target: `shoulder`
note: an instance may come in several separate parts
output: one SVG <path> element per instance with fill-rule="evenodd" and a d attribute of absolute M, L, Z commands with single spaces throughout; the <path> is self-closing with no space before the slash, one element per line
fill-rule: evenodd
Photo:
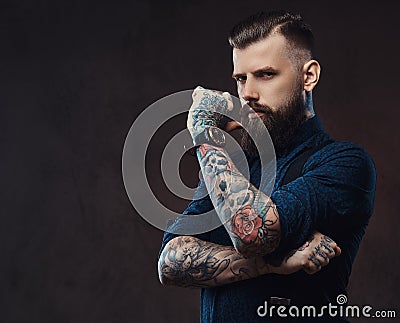
<path fill-rule="evenodd" d="M 328 176 L 338 177 L 338 179 L 352 178 L 355 185 L 363 187 L 374 187 L 376 179 L 376 170 L 374 162 L 369 153 L 361 146 L 351 142 L 334 141 L 316 153 L 314 155 L 305 166 L 305 172 L 317 169 L 323 169 Z"/>
<path fill-rule="evenodd" d="M 375 167 L 373 160 L 369 153 L 362 147 L 354 143 L 350 142 L 333 141 L 329 144 L 325 146 L 313 155 L 313 161 L 321 163 L 334 161 L 341 162 L 345 163 L 350 160 L 354 162 L 365 164 L 369 164 L 369 166 Z"/>

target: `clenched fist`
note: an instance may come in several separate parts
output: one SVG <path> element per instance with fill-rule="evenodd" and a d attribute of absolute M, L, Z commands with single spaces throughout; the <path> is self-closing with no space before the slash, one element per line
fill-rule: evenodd
<path fill-rule="evenodd" d="M 214 126 L 218 127 L 218 113 L 225 115 L 229 112 L 233 110 L 233 102 L 229 92 L 222 92 L 202 88 L 199 85 L 192 93 L 193 102 L 190 108 L 187 121 L 187 127 L 193 139 L 197 137 L 201 133 L 206 130 L 207 127 Z"/>
<path fill-rule="evenodd" d="M 341 248 L 331 238 L 318 232 L 314 232 L 308 241 L 303 246 L 298 249 L 294 250 L 287 255 L 280 266 L 276 267 L 269 264 L 271 271 L 278 274 L 290 274 L 302 269 L 309 274 L 313 274 L 319 271 L 323 267 L 329 264 L 329 261 L 333 258 L 341 254 Z"/>

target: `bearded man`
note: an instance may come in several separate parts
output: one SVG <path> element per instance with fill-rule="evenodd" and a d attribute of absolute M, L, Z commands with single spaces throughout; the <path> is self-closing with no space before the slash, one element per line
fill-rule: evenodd
<path fill-rule="evenodd" d="M 209 196 L 191 201 L 183 215 L 201 214 L 214 209 L 223 225 L 214 230 L 193 236 L 175 234 L 173 227 L 179 226 L 179 218 L 165 234 L 158 263 L 161 284 L 201 288 L 201 322 L 271 322 L 278 321 L 299 322 L 326 321 L 341 322 L 346 321 L 345 314 L 326 310 L 329 303 L 336 305 L 337 296 L 347 295 L 346 289 L 353 262 L 373 210 L 376 177 L 374 163 L 362 148 L 352 143 L 334 141 L 324 130 L 313 108 L 312 92 L 320 78 L 320 65 L 313 57 L 313 33 L 299 15 L 279 11 L 254 15 L 237 24 L 231 31 L 229 42 L 233 49 L 233 77 L 237 83 L 238 95 L 243 105 L 241 109 L 242 123 L 228 122 L 223 130 L 229 131 L 241 125 L 253 128 L 255 135 L 252 140 L 243 130 L 243 143 L 250 171 L 250 180 L 244 177 L 224 148 L 224 136 L 214 112 L 233 109 L 230 94 L 199 88 L 193 92 L 193 103 L 190 109 L 187 124 L 195 145 L 203 177 L 197 191 L 207 189 Z M 268 130 L 276 152 L 276 180 L 269 196 L 260 186 L 260 171 L 262 163 L 254 142 L 263 142 L 262 133 L 255 120 L 260 120 Z M 316 307 L 316 315 L 303 316 L 295 311 L 289 312 L 289 305 L 301 309 L 302 304 Z M 281 308 L 281 315 L 270 310 L 272 306 Z M 270 308 L 262 307 L 267 302 Z"/>

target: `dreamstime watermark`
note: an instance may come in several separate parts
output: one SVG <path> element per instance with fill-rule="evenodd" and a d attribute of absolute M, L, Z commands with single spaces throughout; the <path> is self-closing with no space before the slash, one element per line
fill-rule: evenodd
<path fill-rule="evenodd" d="M 185 225 L 175 226 L 172 233 L 179 234 L 194 235 L 212 230 L 221 225 L 219 218 L 214 210 L 200 214 L 182 217 L 182 215 L 168 208 L 156 197 L 151 188 L 145 166 L 146 157 L 151 140 L 159 129 L 168 121 L 177 116 L 188 112 L 192 102 L 192 96 L 193 90 L 185 90 L 164 97 L 147 107 L 134 121 L 126 137 L 122 155 L 122 174 L 127 195 L 138 214 L 149 223 L 158 228 L 165 231 L 169 223 L 179 217 Z M 197 199 L 207 195 L 206 190 L 202 195 L 196 190 L 185 185 L 181 178 L 179 170 L 179 163 L 185 153 L 193 146 L 192 139 L 188 130 L 179 131 L 175 129 L 170 129 L 171 139 L 164 148 L 160 162 L 162 179 L 167 189 L 177 197 L 188 200 L 192 200 L 195 193 Z M 256 128 L 263 133 L 255 137 L 253 128 L 242 123 L 238 111 L 242 108 L 241 101 L 237 98 L 231 95 L 234 106 L 233 110 L 219 113 L 233 120 L 240 122 L 253 140 L 259 153 L 262 167 L 261 172 L 260 189 L 269 196 L 274 186 L 276 173 L 276 163 L 275 152 L 272 141 L 266 127 L 262 124 Z M 233 152 L 239 156 L 241 160 L 246 161 L 245 155 L 234 138 L 225 132 L 227 144 L 225 148 L 229 155 Z M 239 169 L 245 177 L 249 179 L 249 168 L 246 162 Z M 253 123 L 262 123 L 261 118 L 255 117 Z"/>
<path fill-rule="evenodd" d="M 304 305 L 300 306 L 292 305 L 268 305 L 266 300 L 263 305 L 260 305 L 257 309 L 257 315 L 260 317 L 279 317 L 284 318 L 289 317 L 298 318 L 336 317 L 359 318 L 361 317 L 366 318 L 396 318 L 396 310 L 374 310 L 372 306 L 368 305 L 359 306 L 357 305 L 347 305 L 347 299 L 346 295 L 341 294 L 336 297 L 337 306 L 330 303 L 319 307 L 312 305 Z"/>

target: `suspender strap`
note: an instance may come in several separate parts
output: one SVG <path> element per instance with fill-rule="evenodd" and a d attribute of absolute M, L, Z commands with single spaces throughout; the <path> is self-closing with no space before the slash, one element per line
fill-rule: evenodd
<path fill-rule="evenodd" d="M 306 150 L 303 152 L 298 156 L 296 158 L 290 166 L 286 173 L 280 186 L 286 185 L 297 178 L 301 176 L 302 169 L 304 165 L 311 156 L 315 153 L 320 150 L 327 145 L 333 142 L 334 141 L 330 139 L 323 142 L 317 146 Z"/>

